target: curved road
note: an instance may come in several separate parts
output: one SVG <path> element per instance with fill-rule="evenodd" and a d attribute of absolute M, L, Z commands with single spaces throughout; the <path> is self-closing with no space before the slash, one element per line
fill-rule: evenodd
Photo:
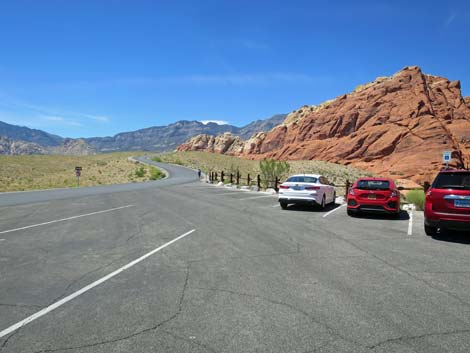
<path fill-rule="evenodd" d="M 214 187 L 199 182 L 194 171 L 176 166 L 157 164 L 169 171 L 170 178 L 155 182 L 104 187 L 0 194 L 0 352 L 83 352 L 404 352 L 470 352 L 470 253 L 468 236 L 455 235 L 433 239 L 422 234 L 422 215 L 415 214 L 411 237 L 407 234 L 409 222 L 405 213 L 399 221 L 380 217 L 349 218 L 343 207 L 321 211 L 302 208 L 279 209 L 275 196 Z"/>
<path fill-rule="evenodd" d="M 197 180 L 197 174 L 193 171 L 183 167 L 153 162 L 150 158 L 144 156 L 134 158 L 145 163 L 154 165 L 164 169 L 169 173 L 169 178 L 163 180 L 151 181 L 144 183 L 134 183 L 85 187 L 73 189 L 69 188 L 20 192 L 12 192 L 0 193 L 0 206 L 7 206 L 63 199 L 113 193 L 127 191 L 135 191 L 158 187 L 165 187 L 195 181 Z"/>

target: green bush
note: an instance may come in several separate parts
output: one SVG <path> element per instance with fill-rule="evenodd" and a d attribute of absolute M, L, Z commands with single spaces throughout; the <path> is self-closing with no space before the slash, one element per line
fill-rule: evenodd
<path fill-rule="evenodd" d="M 157 180 L 162 179 L 165 175 L 160 169 L 151 167 L 150 172 L 150 180 Z"/>
<path fill-rule="evenodd" d="M 158 156 L 156 156 L 152 158 L 152 161 L 161 163 L 162 162 L 163 162 L 162 158 Z"/>
<path fill-rule="evenodd" d="M 284 161 L 278 161 L 270 159 L 267 159 L 260 161 L 259 166 L 261 173 L 261 179 L 265 188 L 267 188 L 271 185 L 274 185 L 274 181 L 276 177 L 283 179 L 288 173 L 290 169 L 290 165 Z"/>
<path fill-rule="evenodd" d="M 141 178 L 145 176 L 146 172 L 143 166 L 142 166 L 137 169 L 136 169 L 134 173 L 136 177 Z"/>
<path fill-rule="evenodd" d="M 417 190 L 410 190 L 406 196 L 406 200 L 411 203 L 412 203 L 416 206 L 417 210 L 422 210 L 424 209 L 425 195 L 424 191 L 416 189 Z"/>

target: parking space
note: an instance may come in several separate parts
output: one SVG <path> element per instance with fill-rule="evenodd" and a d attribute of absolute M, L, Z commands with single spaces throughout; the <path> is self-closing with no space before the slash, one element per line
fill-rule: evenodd
<path fill-rule="evenodd" d="M 447 337 L 439 351 L 468 352 L 470 325 L 468 310 L 470 296 L 468 292 L 470 259 L 469 250 L 461 235 L 440 235 L 433 238 L 424 235 L 422 212 L 402 212 L 398 218 L 380 215 L 349 216 L 341 199 L 323 209 L 292 204 L 285 210 L 280 207 L 276 195 L 217 187 L 197 182 L 139 194 L 129 193 L 113 200 L 115 207 L 131 204 L 135 206 L 6 234 L 0 241 L 0 260 L 7 266 L 0 267 L 0 293 L 0 328 L 5 329 L 63 298 L 69 298 L 84 288 L 90 289 L 16 331 L 4 336 L 2 352 L 76 351 L 85 352 L 140 352 L 162 347 L 162 351 L 183 352 L 232 351 L 257 352 L 305 352 L 318 350 L 328 352 L 401 352 L 411 347 L 418 352 L 432 352 L 436 337 Z M 172 244 L 172 240 L 191 229 L 196 229 L 191 235 Z M 60 209 L 61 203 L 54 201 L 52 210 Z M 167 243 L 172 245 L 154 252 Z"/>

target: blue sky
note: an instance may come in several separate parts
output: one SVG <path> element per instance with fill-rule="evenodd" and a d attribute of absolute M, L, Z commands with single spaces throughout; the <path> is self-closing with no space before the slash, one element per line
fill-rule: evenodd
<path fill-rule="evenodd" d="M 426 73 L 462 80 L 463 95 L 470 95 L 470 3 L 465 1 L 204 1 L 67 1 L 15 1 L 0 2 L 0 120 L 43 130 L 68 137 L 103 136 L 156 125 L 164 125 L 179 120 L 222 120 L 238 126 L 279 113 L 287 113 L 305 104 L 317 104 L 352 90 L 358 85 L 372 80 L 378 76 L 390 75 L 408 65 L 420 65 Z"/>

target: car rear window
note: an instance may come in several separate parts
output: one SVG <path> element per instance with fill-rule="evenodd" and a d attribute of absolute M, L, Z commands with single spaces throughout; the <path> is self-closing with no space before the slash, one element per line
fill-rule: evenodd
<path fill-rule="evenodd" d="M 433 188 L 446 189 L 459 189 L 470 190 L 470 172 L 459 172 L 457 173 L 440 173 L 436 178 L 432 186 Z"/>
<path fill-rule="evenodd" d="M 390 185 L 389 181 L 383 180 L 359 180 L 357 186 L 358 189 L 369 190 L 389 190 L 390 186 Z"/>
<path fill-rule="evenodd" d="M 287 182 L 291 182 L 306 183 L 317 183 L 317 179 L 318 180 L 316 177 L 302 176 L 294 176 L 287 179 Z"/>

